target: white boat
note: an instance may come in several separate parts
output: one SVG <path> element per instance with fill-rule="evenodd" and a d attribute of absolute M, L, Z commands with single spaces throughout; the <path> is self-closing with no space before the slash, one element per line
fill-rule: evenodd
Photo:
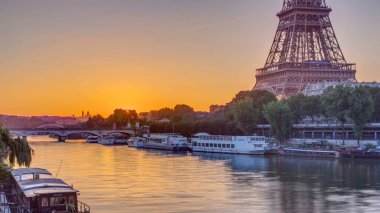
<path fill-rule="evenodd" d="M 191 141 L 191 148 L 193 151 L 200 152 L 224 153 L 239 154 L 264 155 L 268 148 L 268 143 L 266 142 L 265 137 L 259 136 L 232 136 L 216 135 L 212 135 L 205 133 L 199 133 L 192 136 Z"/>
<path fill-rule="evenodd" d="M 128 138 L 124 136 L 120 135 L 106 135 L 101 137 L 98 143 L 104 145 L 128 145 Z"/>
<path fill-rule="evenodd" d="M 98 143 L 99 139 L 99 137 L 97 136 L 89 136 L 86 138 L 86 142 L 89 143 Z"/>
<path fill-rule="evenodd" d="M 164 150 L 177 151 L 188 151 L 189 149 L 187 145 L 187 138 L 182 136 L 178 134 L 145 134 L 144 137 L 145 137 L 147 141 L 143 143 L 143 148 L 154 149 Z"/>
<path fill-rule="evenodd" d="M 128 141 L 128 146 L 130 147 L 143 148 L 143 143 L 146 142 L 146 139 L 141 137 L 131 137 Z"/>
<path fill-rule="evenodd" d="M 136 145 L 135 144 L 135 140 L 137 140 L 133 137 L 132 137 L 128 140 L 127 144 L 128 142 L 128 147 L 135 147 Z"/>

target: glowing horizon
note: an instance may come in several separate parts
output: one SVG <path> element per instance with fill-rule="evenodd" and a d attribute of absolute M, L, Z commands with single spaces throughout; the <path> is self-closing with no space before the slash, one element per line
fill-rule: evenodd
<path fill-rule="evenodd" d="M 279 20 L 275 15 L 282 6 L 279 0 L 266 1 L 258 0 L 216 0 L 194 1 L 156 0 L 103 1 L 93 0 L 52 2 L 45 0 L 33 1 L 4 1 L 0 3 L 1 24 L 0 53 L 0 88 L 3 92 L 0 103 L 0 114 L 27 115 L 59 115 L 63 116 L 80 115 L 82 110 L 107 116 L 116 108 L 134 109 L 140 112 L 154 110 L 179 104 L 191 105 L 196 110 L 207 111 L 211 104 L 224 104 L 231 100 L 236 93 L 253 88 L 255 69 L 263 66 L 271 44 Z M 337 1 L 326 1 L 332 8 L 332 22 L 344 54 L 348 62 L 357 63 L 357 80 L 362 81 L 380 80 L 380 76 L 376 73 L 380 63 L 376 56 L 380 41 L 371 37 L 380 33 L 377 21 L 380 17 L 377 11 L 380 5 L 380 1 L 366 0 L 358 2 L 353 0 Z"/>

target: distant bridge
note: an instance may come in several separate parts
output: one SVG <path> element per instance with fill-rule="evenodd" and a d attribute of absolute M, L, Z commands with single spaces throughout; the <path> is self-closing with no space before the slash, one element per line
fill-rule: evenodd
<path fill-rule="evenodd" d="M 19 129 L 21 130 L 10 130 L 10 134 L 15 137 L 20 137 L 24 140 L 26 140 L 28 136 L 37 135 L 55 135 L 58 137 L 58 141 L 63 142 L 71 135 L 74 134 L 87 134 L 96 136 L 100 136 L 109 134 L 114 133 L 118 133 L 127 135 L 132 136 L 136 135 L 136 129 L 114 130 L 96 130 L 74 129 L 35 129 L 29 130 L 27 129 L 23 130 Z"/>

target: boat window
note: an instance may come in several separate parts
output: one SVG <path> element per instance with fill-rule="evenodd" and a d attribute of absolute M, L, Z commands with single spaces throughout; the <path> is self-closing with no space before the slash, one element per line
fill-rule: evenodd
<path fill-rule="evenodd" d="M 217 144 L 214 144 L 214 147 L 217 147 Z"/>
<path fill-rule="evenodd" d="M 51 197 L 50 200 L 50 204 L 51 206 L 64 205 L 66 204 L 66 197 Z"/>
<path fill-rule="evenodd" d="M 70 196 L 69 199 L 69 204 L 71 205 L 75 205 L 75 197 L 74 196 Z"/>
<path fill-rule="evenodd" d="M 227 146 L 224 144 L 222 144 L 222 148 L 225 148 Z"/>
<path fill-rule="evenodd" d="M 21 175 L 21 178 L 19 179 L 24 180 L 33 180 L 34 176 L 33 174 L 25 174 Z"/>
<path fill-rule="evenodd" d="M 227 148 L 230 148 L 230 144 L 227 144 Z"/>
<path fill-rule="evenodd" d="M 41 206 L 44 207 L 48 206 L 49 205 L 48 200 L 48 198 L 44 197 L 43 197 L 41 201 Z"/>
<path fill-rule="evenodd" d="M 234 149 L 235 148 L 235 144 L 232 144 L 231 147 L 232 148 Z"/>
<path fill-rule="evenodd" d="M 255 147 L 262 147 L 262 144 L 255 144 Z"/>
<path fill-rule="evenodd" d="M 202 143 L 202 147 L 205 147 L 205 143 Z"/>
<path fill-rule="evenodd" d="M 193 142 L 193 146 L 197 146 L 197 142 Z"/>
<path fill-rule="evenodd" d="M 221 148 L 221 144 L 218 144 L 218 147 Z"/>
<path fill-rule="evenodd" d="M 206 143 L 206 147 L 209 147 L 209 143 Z"/>

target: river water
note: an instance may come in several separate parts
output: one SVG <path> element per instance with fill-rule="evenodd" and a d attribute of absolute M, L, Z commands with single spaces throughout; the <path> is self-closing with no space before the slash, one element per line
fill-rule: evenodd
<path fill-rule="evenodd" d="M 65 143 L 57 143 L 46 137 L 37 136 L 27 138 L 35 151 L 32 166 L 45 168 L 80 191 L 79 199 L 91 206 L 91 210 L 96 213 L 137 212 L 272 212 L 306 212 L 380 212 L 380 161 L 358 160 L 335 160 L 295 157 L 269 156 L 255 156 L 199 153 L 175 154 L 163 151 L 139 150 L 125 146 L 104 146 L 97 144 L 87 144 L 83 141 L 69 141 Z"/>

